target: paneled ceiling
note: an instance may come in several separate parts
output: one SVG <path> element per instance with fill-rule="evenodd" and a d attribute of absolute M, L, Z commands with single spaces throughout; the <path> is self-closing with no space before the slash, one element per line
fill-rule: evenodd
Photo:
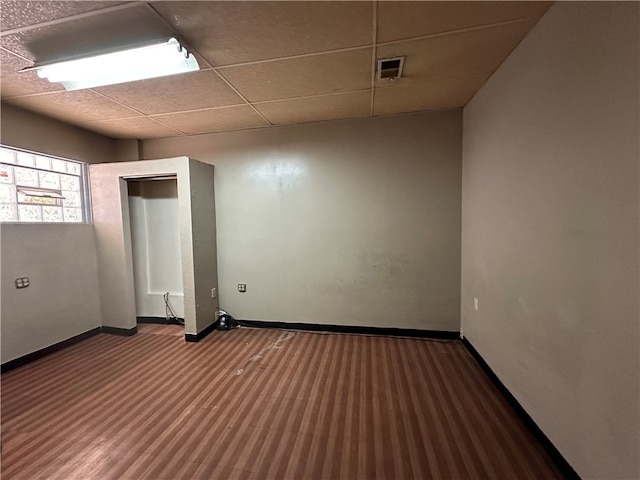
<path fill-rule="evenodd" d="M 339 119 L 364 117 L 464 106 L 547 10 L 551 2 L 372 2 L 368 1 L 338 2 L 321 1 L 281 2 L 166 1 L 158 2 L 43 1 L 2 0 L 0 29 L 1 97 L 5 102 L 113 137 L 146 139 Z M 18 73 L 24 67 L 169 37 L 176 36 L 198 59 L 201 71 L 161 78 L 71 92 L 38 77 L 34 71 Z M 376 58 L 405 56 L 403 77 L 394 81 L 376 79 Z"/>

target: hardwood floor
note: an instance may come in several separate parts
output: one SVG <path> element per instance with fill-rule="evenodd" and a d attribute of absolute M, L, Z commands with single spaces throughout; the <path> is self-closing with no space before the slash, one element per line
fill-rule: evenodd
<path fill-rule="evenodd" d="M 184 343 L 182 327 L 141 324 L 137 335 L 128 338 L 102 334 L 2 375 L 2 479 L 13 479 L 319 479 L 468 479 L 560 479 L 560 473 L 459 341 L 435 342 L 416 339 L 294 332 L 245 328 L 213 333 L 199 343 Z"/>

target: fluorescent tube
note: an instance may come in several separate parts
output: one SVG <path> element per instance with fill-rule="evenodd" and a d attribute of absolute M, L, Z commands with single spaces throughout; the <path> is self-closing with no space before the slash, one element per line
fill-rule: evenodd
<path fill-rule="evenodd" d="M 66 90 L 75 90 L 122 83 L 145 79 L 158 77 L 199 70 L 198 62 L 174 37 L 165 42 L 158 44 L 90 57 L 47 65 L 34 67 L 37 71 L 39 77 L 48 79 L 52 83 L 61 82 Z"/>

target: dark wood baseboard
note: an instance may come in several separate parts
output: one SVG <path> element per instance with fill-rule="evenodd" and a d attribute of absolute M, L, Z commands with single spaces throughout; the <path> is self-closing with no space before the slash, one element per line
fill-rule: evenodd
<path fill-rule="evenodd" d="M 203 330 L 197 334 L 192 334 L 186 333 L 185 336 L 185 341 L 188 342 L 197 342 L 201 340 L 211 333 L 211 332 L 215 330 L 216 326 L 216 322 L 214 322 Z"/>
<path fill-rule="evenodd" d="M 135 318 L 137 319 L 137 323 L 150 324 L 163 324 L 182 325 L 184 324 L 184 319 L 176 318 L 172 318 L 168 319 L 165 317 L 140 316 L 139 316 Z M 179 323 L 182 321 L 183 323 Z"/>
<path fill-rule="evenodd" d="M 121 328 L 117 327 L 103 326 L 101 328 L 102 333 L 123 336 L 134 336 L 137 332 L 137 327 L 135 326 L 129 329 Z"/>
<path fill-rule="evenodd" d="M 540 428 L 497 376 L 479 353 L 467 339 L 463 338 L 462 343 L 495 385 L 522 421 L 543 447 L 559 468 L 568 480 L 580 480 L 580 477 Z"/>
<path fill-rule="evenodd" d="M 86 339 L 100 333 L 101 331 L 101 327 L 97 327 L 65 340 L 28 354 L 5 363 L 0 366 L 1 373 L 4 373 L 29 363 Z"/>
<path fill-rule="evenodd" d="M 272 328 L 292 330 L 299 330 L 358 334 L 395 336 L 424 338 L 447 339 L 457 339 L 461 336 L 458 331 L 425 330 L 400 328 L 340 325 L 322 324 L 296 323 L 268 321 L 246 320 L 236 320 L 239 325 L 244 326 L 260 328 Z"/>

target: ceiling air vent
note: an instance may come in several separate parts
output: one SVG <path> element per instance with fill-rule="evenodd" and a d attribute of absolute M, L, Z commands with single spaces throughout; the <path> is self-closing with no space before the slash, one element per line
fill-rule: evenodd
<path fill-rule="evenodd" d="M 377 62 L 377 79 L 379 80 L 388 79 L 393 80 L 401 77 L 404 61 L 404 57 L 396 57 L 392 58 L 378 59 Z"/>

